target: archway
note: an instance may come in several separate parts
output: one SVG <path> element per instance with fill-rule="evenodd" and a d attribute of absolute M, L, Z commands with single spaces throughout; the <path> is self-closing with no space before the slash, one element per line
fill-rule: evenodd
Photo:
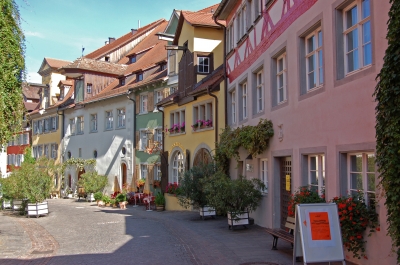
<path fill-rule="evenodd" d="M 125 163 L 122 163 L 121 166 L 122 183 L 122 188 L 127 188 L 126 183 L 127 185 L 127 167 Z"/>
<path fill-rule="evenodd" d="M 205 148 L 201 148 L 196 154 L 194 158 L 193 165 L 194 166 L 198 166 L 202 164 L 206 165 L 207 164 L 212 163 L 212 158 L 210 152 Z"/>
<path fill-rule="evenodd" d="M 171 172 L 169 182 L 172 183 L 178 183 L 180 174 L 183 172 L 184 168 L 184 157 L 181 151 L 177 151 L 173 153 L 173 154 L 171 162 L 172 167 L 171 168 Z"/>

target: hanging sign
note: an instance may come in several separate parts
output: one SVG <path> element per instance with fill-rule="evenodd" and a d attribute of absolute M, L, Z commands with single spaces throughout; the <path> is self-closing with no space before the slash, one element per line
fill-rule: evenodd
<path fill-rule="evenodd" d="M 291 190 L 290 179 L 290 175 L 286 175 L 286 191 L 290 191 Z"/>

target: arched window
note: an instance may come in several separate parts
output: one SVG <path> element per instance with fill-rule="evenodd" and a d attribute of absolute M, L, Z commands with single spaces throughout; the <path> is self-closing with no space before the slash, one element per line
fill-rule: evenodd
<path fill-rule="evenodd" d="M 172 162 L 172 173 L 170 178 L 170 182 L 173 183 L 175 182 L 178 183 L 179 177 L 180 175 L 183 171 L 184 165 L 183 154 L 179 151 L 178 151 L 174 154 Z"/>

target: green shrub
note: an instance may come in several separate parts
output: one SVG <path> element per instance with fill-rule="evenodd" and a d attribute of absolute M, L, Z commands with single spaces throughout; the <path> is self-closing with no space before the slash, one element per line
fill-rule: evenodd
<path fill-rule="evenodd" d="M 107 184 L 108 180 L 106 176 L 100 175 L 95 171 L 90 171 L 81 175 L 81 177 L 78 182 L 79 186 L 83 187 L 86 193 L 95 193 L 99 191 L 102 191 Z"/>
<path fill-rule="evenodd" d="M 99 191 L 95 193 L 94 194 L 94 198 L 97 202 L 98 201 L 102 200 L 103 194 L 103 193 Z"/>
<path fill-rule="evenodd" d="M 126 194 L 122 193 L 120 193 L 116 196 L 115 201 L 118 203 L 122 202 L 127 201 L 127 199 Z"/>
<path fill-rule="evenodd" d="M 155 204 L 159 206 L 164 205 L 165 205 L 165 198 L 163 194 L 164 193 L 158 192 L 155 197 Z"/>

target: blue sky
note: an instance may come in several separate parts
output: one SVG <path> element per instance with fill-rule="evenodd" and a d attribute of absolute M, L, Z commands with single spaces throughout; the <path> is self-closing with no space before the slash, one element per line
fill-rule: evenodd
<path fill-rule="evenodd" d="M 26 39 L 25 44 L 26 48 L 25 55 L 28 82 L 41 83 L 41 77 L 37 73 L 44 58 L 47 57 L 72 61 L 81 56 L 82 45 L 85 49 L 84 55 L 102 46 L 109 37 L 117 38 L 127 33 L 133 28 L 137 28 L 139 19 L 141 27 L 161 18 L 169 19 L 174 9 L 196 11 L 220 2 L 220 0 L 154 0 L 148 1 L 140 0 L 16 0 L 22 20 L 21 24 Z"/>

